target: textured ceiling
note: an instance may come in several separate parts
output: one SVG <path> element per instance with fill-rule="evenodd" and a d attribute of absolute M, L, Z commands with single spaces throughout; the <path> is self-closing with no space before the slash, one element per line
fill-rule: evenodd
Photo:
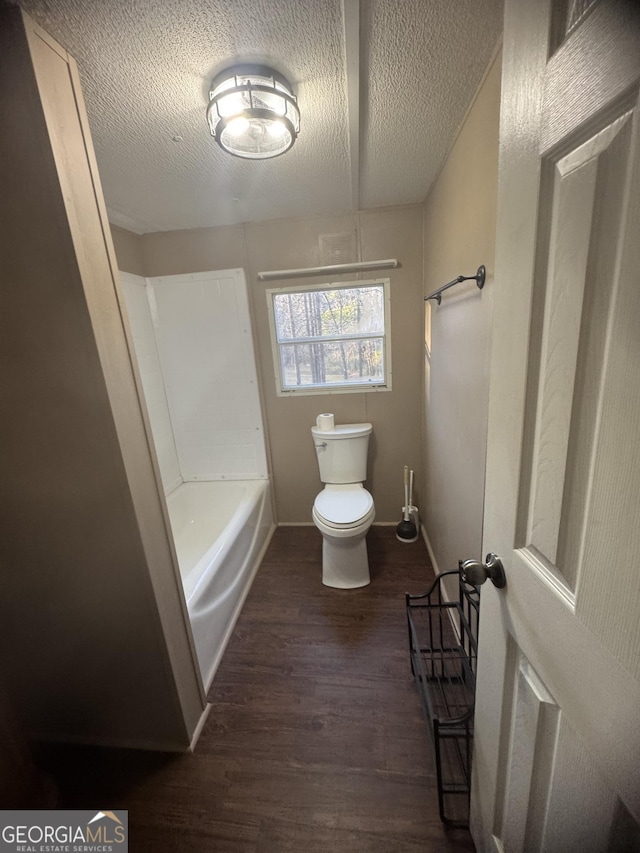
<path fill-rule="evenodd" d="M 357 11 L 358 0 L 20 0 L 20 5 L 62 43 L 78 62 L 107 207 L 112 222 L 140 233 L 352 210 L 352 167 L 361 209 L 422 201 L 443 162 L 498 41 L 502 22 L 502 0 L 360 0 L 360 41 L 345 37 L 343 4 Z M 210 135 L 205 115 L 211 76 L 234 61 L 263 61 L 285 74 L 294 86 L 301 112 L 301 134 L 287 154 L 269 161 L 244 161 L 222 153 Z M 359 96 L 348 89 L 346 57 L 359 53 Z M 360 139 L 354 155 L 349 136 L 357 131 Z"/>

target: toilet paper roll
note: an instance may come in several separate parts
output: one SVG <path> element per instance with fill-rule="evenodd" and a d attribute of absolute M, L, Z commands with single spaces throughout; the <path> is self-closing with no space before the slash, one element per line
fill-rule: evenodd
<path fill-rule="evenodd" d="M 316 423 L 317 428 L 323 431 L 332 431 L 334 428 L 334 415 L 330 413 L 326 413 L 318 415 Z"/>

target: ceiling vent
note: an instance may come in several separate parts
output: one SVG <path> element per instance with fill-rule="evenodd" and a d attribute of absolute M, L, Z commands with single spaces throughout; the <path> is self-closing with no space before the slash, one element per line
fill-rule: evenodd
<path fill-rule="evenodd" d="M 324 266 L 340 265 L 357 261 L 357 236 L 355 231 L 338 234 L 323 234 L 319 236 L 320 258 L 320 262 Z"/>

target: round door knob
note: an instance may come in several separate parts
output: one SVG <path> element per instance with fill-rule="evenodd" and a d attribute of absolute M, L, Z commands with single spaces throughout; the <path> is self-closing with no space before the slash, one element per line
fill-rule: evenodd
<path fill-rule="evenodd" d="M 485 563 L 471 559 L 460 562 L 459 567 L 460 574 L 463 581 L 472 585 L 477 586 L 483 585 L 488 578 L 498 588 L 503 588 L 506 584 L 506 579 L 503 565 L 499 557 L 493 553 L 488 553 L 485 559 Z"/>

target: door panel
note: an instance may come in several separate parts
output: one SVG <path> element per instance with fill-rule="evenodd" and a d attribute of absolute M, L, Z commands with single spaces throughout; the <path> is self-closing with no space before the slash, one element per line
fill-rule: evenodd
<path fill-rule="evenodd" d="M 536 848 L 531 846 L 534 838 L 540 838 L 545 820 L 545 802 L 536 796 L 536 791 L 547 788 L 551 782 L 556 740 L 560 714 L 559 708 L 525 657 L 520 653 L 513 659 L 516 664 L 509 741 L 514 747 L 507 752 L 508 765 L 503 768 L 505 797 L 503 813 L 497 815 L 498 835 L 502 838 L 505 849 L 519 851 Z"/>
<path fill-rule="evenodd" d="M 639 57 L 637 27 L 638 10 L 635 0 L 601 0 L 592 4 L 593 8 L 574 26 L 545 66 L 542 88 L 544 103 L 539 119 L 539 151 L 548 152 L 560 145 L 577 129 L 598 120 L 601 115 L 617 108 L 618 101 L 637 88 Z M 550 26 L 546 12 L 549 2 L 542 0 L 540 12 L 546 16 L 544 30 L 538 34 L 546 57 L 550 49 L 547 36 Z M 521 34 L 529 40 L 532 34 L 520 26 Z M 563 6 L 561 2 L 553 5 Z"/>
<path fill-rule="evenodd" d="M 506 0 L 499 201 L 486 493 L 483 546 L 502 557 L 507 577 L 506 589 L 483 588 L 481 613 L 471 829 L 479 850 L 558 852 L 624 850 L 619 839 L 634 838 L 640 821 L 640 588 L 637 556 L 640 552 L 640 154 L 637 101 L 640 76 L 640 9 L 627 2 L 551 3 L 538 0 Z"/>
<path fill-rule="evenodd" d="M 563 28 L 562 33 L 564 37 L 576 26 L 581 22 L 589 11 L 594 8 L 596 4 L 596 0 L 570 0 L 567 11 L 562 17 Z M 565 11 L 560 7 L 563 13 Z"/>
<path fill-rule="evenodd" d="M 551 235 L 547 274 L 547 286 L 542 333 L 542 348 L 533 463 L 532 501 L 527 540 L 549 563 L 558 567 L 571 589 L 575 589 L 575 579 L 557 559 L 557 553 L 574 391 L 589 245 L 588 235 L 591 229 L 597 168 L 597 161 L 591 158 L 572 169 L 567 166 L 568 157 L 556 165 L 551 190 Z"/>
<path fill-rule="evenodd" d="M 623 192 L 625 210 L 621 218 L 612 285 L 610 328 L 605 355 L 605 367 L 597 442 L 592 463 L 592 486 L 585 529 L 584 563 L 592 568 L 581 581 L 577 613 L 608 650 L 627 670 L 632 678 L 640 680 L 640 573 L 637 566 L 640 549 L 640 358 L 640 136 L 639 115 L 634 115 L 630 147 L 633 154 Z"/>
<path fill-rule="evenodd" d="M 611 850 L 625 850 L 611 835 L 613 821 L 619 798 L 565 717 L 559 722 L 558 745 L 550 791 L 544 832 L 540 849 L 575 850 L 584 853 L 600 853 Z"/>
<path fill-rule="evenodd" d="M 504 795 L 495 814 L 494 830 L 497 848 L 512 853 L 547 850 L 587 853 L 628 853 L 640 848 L 629 845 L 640 839 L 640 828 L 631 816 L 586 746 L 580 739 L 531 665 L 517 650 L 512 659 L 515 664 L 513 697 L 506 718 L 509 722 L 508 742 L 513 745 L 505 753 L 500 772 L 500 787 Z"/>
<path fill-rule="evenodd" d="M 576 377 L 567 462 L 567 476 L 565 480 L 557 562 L 566 577 L 578 578 L 584 554 L 588 526 L 583 509 L 587 506 L 594 488 L 591 469 L 602 402 L 600 391 L 603 380 L 603 370 L 608 331 L 614 305 L 614 278 L 610 273 L 615 267 L 619 241 L 610 236 L 619 233 L 622 221 L 628 164 L 632 139 L 632 113 L 628 113 L 612 125 L 613 137 L 606 140 L 606 131 L 599 135 L 601 142 L 608 141 L 608 146 L 598 154 L 598 170 L 593 221 L 592 225 L 588 274 L 586 279 Z"/>
<path fill-rule="evenodd" d="M 538 352 L 537 338 L 541 337 L 539 377 L 529 376 L 529 384 L 537 390 L 532 462 L 531 495 L 525 542 L 555 569 L 571 594 L 575 592 L 585 537 L 583 509 L 591 492 L 590 468 L 601 397 L 604 348 L 612 305 L 612 278 L 625 193 L 633 114 L 631 110 L 558 159 L 543 161 L 543 178 L 540 195 L 541 229 L 549 221 L 549 237 L 544 240 L 547 258 L 540 258 L 540 293 L 545 295 L 540 327 L 532 329 L 532 353 Z"/>

